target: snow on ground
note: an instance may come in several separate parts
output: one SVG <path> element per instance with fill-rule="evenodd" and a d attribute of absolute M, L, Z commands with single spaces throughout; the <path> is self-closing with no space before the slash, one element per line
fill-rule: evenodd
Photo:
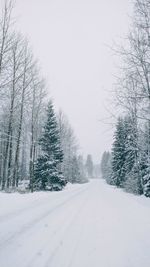
<path fill-rule="evenodd" d="M 0 193 L 0 267 L 150 267 L 150 200 L 144 197 L 134 196 L 126 193 L 113 187 L 108 186 L 103 180 L 94 180 L 89 183 L 82 185 L 68 186 L 64 191 L 55 193 L 43 192 L 38 193 L 21 195 L 16 193 L 12 194 L 8 194 Z"/>

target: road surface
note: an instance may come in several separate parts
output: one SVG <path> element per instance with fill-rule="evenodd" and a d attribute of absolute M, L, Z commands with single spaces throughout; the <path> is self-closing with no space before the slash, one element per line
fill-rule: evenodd
<path fill-rule="evenodd" d="M 0 267 L 150 267 L 150 199 L 131 195 L 108 185 L 102 180 L 96 179 L 87 184 L 68 187 L 63 192 L 45 193 L 38 193 L 21 195 L 17 194 L 0 194 Z"/>

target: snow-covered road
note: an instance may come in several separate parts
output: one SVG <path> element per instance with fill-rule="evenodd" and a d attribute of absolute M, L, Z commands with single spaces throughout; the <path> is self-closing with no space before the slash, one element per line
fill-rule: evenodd
<path fill-rule="evenodd" d="M 21 195 L 17 194 L 0 194 L 0 267 L 150 267 L 150 199 L 131 195 L 109 186 L 102 180 L 94 180 L 88 184 L 71 186 L 67 188 L 62 192 L 50 193 L 38 193 Z"/>

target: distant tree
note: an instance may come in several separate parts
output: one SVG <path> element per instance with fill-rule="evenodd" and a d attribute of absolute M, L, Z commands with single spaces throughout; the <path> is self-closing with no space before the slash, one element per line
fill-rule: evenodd
<path fill-rule="evenodd" d="M 101 167 L 100 162 L 99 164 L 95 164 L 94 167 L 94 174 L 95 178 L 101 178 L 102 174 L 101 173 Z"/>
<path fill-rule="evenodd" d="M 60 145 L 60 138 L 57 121 L 54 111 L 53 104 L 51 101 L 48 103 L 47 112 L 47 118 L 40 141 L 41 151 L 42 149 L 42 155 L 38 157 L 37 162 L 35 166 L 35 173 L 34 171 L 35 177 L 34 186 L 36 189 L 47 190 L 45 189 L 56 190 L 61 190 L 65 185 L 66 184 L 66 180 L 64 179 L 60 170 L 60 165 L 63 160 L 63 152 Z"/>
<path fill-rule="evenodd" d="M 84 163 L 83 156 L 81 155 L 79 155 L 78 158 L 79 173 L 79 183 L 84 183 L 88 182 L 88 180 L 86 176 L 86 173 Z"/>
<path fill-rule="evenodd" d="M 61 170 L 63 174 L 63 175 L 67 181 L 72 183 L 73 179 L 72 176 L 72 172 L 73 166 L 71 165 L 75 162 L 73 162 L 73 158 L 75 157 L 77 158 L 78 143 L 73 130 L 65 114 L 60 110 L 57 117 L 59 132 L 60 136 L 60 140 L 61 148 L 63 151 L 64 156 L 63 157 L 63 161 L 61 164 Z"/>
<path fill-rule="evenodd" d="M 92 157 L 90 154 L 88 155 L 87 156 L 86 164 L 85 164 L 88 177 L 89 178 L 93 178 L 93 173 L 94 167 Z"/>
<path fill-rule="evenodd" d="M 77 156 L 75 154 L 72 159 L 71 166 L 71 183 L 80 183 L 80 170 Z"/>
<path fill-rule="evenodd" d="M 101 168 L 102 178 L 107 179 L 110 174 L 110 167 L 111 153 L 106 151 L 105 151 L 102 156 L 101 163 Z"/>
<path fill-rule="evenodd" d="M 79 156 L 75 155 L 72 158 L 71 162 L 70 177 L 70 182 L 73 184 L 78 183 L 80 184 L 88 182 L 88 178 L 87 180 L 84 167 L 84 163 L 83 158 L 80 154 Z"/>

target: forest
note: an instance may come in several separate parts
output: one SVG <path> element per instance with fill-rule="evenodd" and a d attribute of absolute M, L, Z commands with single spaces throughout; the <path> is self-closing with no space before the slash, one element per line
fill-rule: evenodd
<path fill-rule="evenodd" d="M 60 190 L 65 186 L 67 182 L 74 183 L 83 183 L 88 181 L 88 176 L 93 174 L 93 162 L 90 154 L 87 158 L 87 165 L 84 161 L 82 155 L 79 154 L 79 145 L 76 137 L 67 117 L 61 109 L 56 113 L 53 101 L 49 96 L 47 82 L 41 74 L 41 68 L 39 62 L 35 57 L 25 36 L 15 30 L 15 19 L 13 13 L 15 5 L 13 0 L 6 0 L 1 13 L 0 28 L 0 183 L 1 189 L 9 192 L 15 190 L 23 185 L 29 190 Z"/>
<path fill-rule="evenodd" d="M 150 262 L 150 74 L 150 0 L 44 0 L 0 0 L 0 267 L 150 267 Z M 116 38 L 121 33 L 122 37 Z"/>
<path fill-rule="evenodd" d="M 132 19 L 132 25 L 126 41 L 126 44 L 118 48 L 117 52 L 122 60 L 122 64 L 120 68 L 120 74 L 117 80 L 115 88 L 115 105 L 120 108 L 119 116 L 116 119 L 114 138 L 111 152 L 105 151 L 102 157 L 101 168 L 103 176 L 109 184 L 117 186 L 135 194 L 143 194 L 148 197 L 150 197 L 150 0 L 136 0 L 134 3 L 134 13 Z"/>

